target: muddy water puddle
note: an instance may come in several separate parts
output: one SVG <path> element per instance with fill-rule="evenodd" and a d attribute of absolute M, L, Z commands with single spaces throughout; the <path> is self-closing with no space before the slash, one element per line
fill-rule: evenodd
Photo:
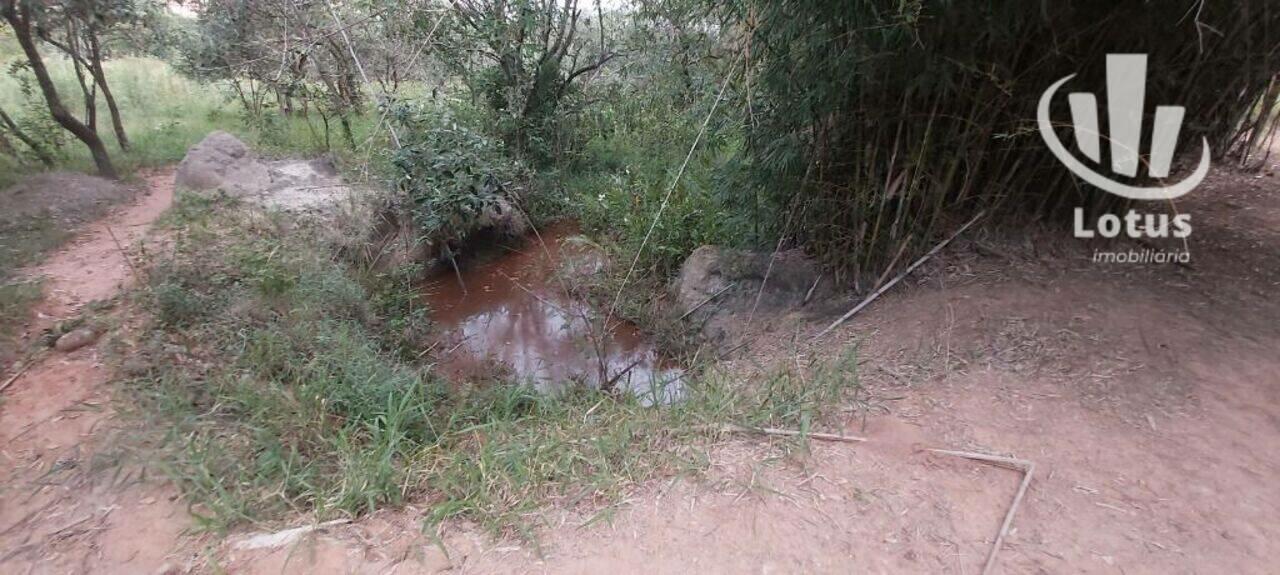
<path fill-rule="evenodd" d="M 557 391 L 576 382 L 599 387 L 601 381 L 612 381 L 616 389 L 631 391 L 647 403 L 667 403 L 679 395 L 682 371 L 657 353 L 656 349 L 633 324 L 617 324 L 609 336 L 601 338 L 589 326 L 589 318 L 596 317 L 584 302 L 569 295 L 571 277 L 599 269 L 599 255 L 578 235 L 575 225 L 564 223 L 543 229 L 540 241 L 533 235 L 517 246 L 501 248 L 502 253 L 464 267 L 457 275 L 451 268 L 425 282 L 424 288 L 433 318 L 443 336 L 435 345 L 440 368 L 455 381 L 482 380 L 503 374 L 546 391 Z M 557 275 L 564 268 L 576 268 L 575 274 Z"/>

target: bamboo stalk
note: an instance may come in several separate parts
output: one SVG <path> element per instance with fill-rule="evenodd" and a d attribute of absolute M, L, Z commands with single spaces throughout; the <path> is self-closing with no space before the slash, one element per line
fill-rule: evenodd
<path fill-rule="evenodd" d="M 739 433 L 784 437 L 803 437 L 825 441 L 855 443 L 866 442 L 867 438 L 856 436 L 850 436 L 827 433 L 815 432 L 807 433 L 795 430 L 771 428 L 762 428 L 731 424 L 727 424 L 719 428 L 722 432 Z"/>
<path fill-rule="evenodd" d="M 829 325 L 814 337 L 811 341 L 816 341 L 846 321 L 878 298 L 928 260 L 976 222 L 984 215 L 986 211 L 981 211 L 958 230 L 938 244 L 923 256 L 914 262 L 900 274 L 870 295 L 853 308 Z"/>
<path fill-rule="evenodd" d="M 988 575 L 993 571 L 997 557 L 1005 537 L 1010 529 L 1017 510 L 1028 488 L 1034 473 L 1035 464 L 1027 460 L 970 452 L 936 449 L 928 449 L 930 452 L 985 462 L 1022 471 L 1023 478 L 1017 491 L 1006 513 L 996 538 L 988 553 L 982 573 Z"/>

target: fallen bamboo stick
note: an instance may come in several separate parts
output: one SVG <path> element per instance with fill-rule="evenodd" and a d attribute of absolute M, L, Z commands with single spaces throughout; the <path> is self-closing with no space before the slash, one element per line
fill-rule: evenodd
<path fill-rule="evenodd" d="M 771 428 L 763 428 L 731 424 L 727 424 L 719 428 L 722 431 L 736 433 L 745 433 L 769 436 L 798 437 L 802 436 L 808 438 L 826 441 L 854 443 L 866 442 L 868 438 L 816 432 L 805 433 L 801 431 Z"/>
<path fill-rule="evenodd" d="M 914 262 L 901 273 L 875 291 L 812 338 L 813 342 L 819 339 L 846 321 L 878 298 L 928 260 L 981 218 L 986 213 L 982 210 L 955 232 L 934 247 L 926 254 Z"/>
<path fill-rule="evenodd" d="M 996 538 L 987 556 L 982 573 L 988 575 L 993 571 L 997 555 L 1010 528 L 1014 517 L 1032 479 L 1035 465 L 1031 461 L 999 456 L 970 452 L 935 449 L 928 449 L 930 452 L 976 460 L 1022 471 L 1023 478 L 1018 490 L 1008 509 Z"/>
<path fill-rule="evenodd" d="M 34 364 L 43 351 L 41 350 L 28 356 L 21 367 L 14 373 L 2 384 L 0 384 L 0 392 L 4 391 L 24 374 Z"/>
<path fill-rule="evenodd" d="M 678 318 L 681 321 L 723 293 L 736 285 L 736 282 L 732 282 L 699 302 Z"/>

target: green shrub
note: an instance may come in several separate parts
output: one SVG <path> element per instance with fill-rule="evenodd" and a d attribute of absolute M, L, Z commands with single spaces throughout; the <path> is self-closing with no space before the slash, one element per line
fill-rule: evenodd
<path fill-rule="evenodd" d="M 482 215 L 503 200 L 514 197 L 518 200 L 527 174 L 518 162 L 506 156 L 501 142 L 460 121 L 448 107 L 431 105 L 400 104 L 393 109 L 392 117 L 403 133 L 402 147 L 393 154 L 392 163 L 396 170 L 398 186 L 407 193 L 415 221 L 425 236 L 434 240 L 444 240 L 465 237 L 481 225 Z"/>
<path fill-rule="evenodd" d="M 688 254 L 702 244 L 739 245 L 751 239 L 746 221 L 727 208 L 720 196 L 718 174 L 732 155 L 736 145 L 732 137 L 720 134 L 706 136 L 673 189 L 672 184 L 700 128 L 693 118 L 679 115 L 673 111 L 670 115 L 649 113 L 639 122 L 620 121 L 613 131 L 593 137 L 584 147 L 584 152 L 563 185 L 578 200 L 577 215 L 585 229 L 610 236 L 618 242 L 619 256 L 628 260 L 638 252 L 647 235 L 648 241 L 637 264 L 640 269 L 653 271 L 660 277 L 666 277 L 675 271 Z"/>

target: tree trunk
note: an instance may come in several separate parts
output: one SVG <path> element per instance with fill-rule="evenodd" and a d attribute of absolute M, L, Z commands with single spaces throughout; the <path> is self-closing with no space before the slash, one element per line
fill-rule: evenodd
<path fill-rule="evenodd" d="M 73 116 L 63 104 L 33 39 L 29 10 L 18 6 L 23 2 L 6 1 L 2 9 L 3 18 L 8 22 L 25 54 L 35 76 L 54 120 L 65 129 L 74 135 L 89 148 L 101 176 L 117 180 L 118 175 L 102 141 L 96 132 Z"/>
<path fill-rule="evenodd" d="M 84 69 L 89 67 L 85 62 L 80 52 L 78 31 L 72 21 L 68 21 L 66 25 L 67 43 L 67 52 L 71 59 L 78 84 L 82 90 L 85 122 L 89 129 L 96 133 L 97 123 L 97 115 L 96 100 L 97 88 L 96 84 L 86 80 Z"/>
<path fill-rule="evenodd" d="M 0 109 L 0 126 L 2 126 L 28 147 L 42 164 L 49 168 L 54 168 L 54 159 L 45 148 L 22 130 L 3 109 Z"/>
<path fill-rule="evenodd" d="M 130 146 L 116 101 L 109 88 L 103 67 L 100 42 L 96 30 L 91 28 L 89 32 L 90 52 L 91 61 L 89 69 L 101 91 L 106 102 L 110 113 L 116 140 L 121 150 L 128 151 Z"/>

